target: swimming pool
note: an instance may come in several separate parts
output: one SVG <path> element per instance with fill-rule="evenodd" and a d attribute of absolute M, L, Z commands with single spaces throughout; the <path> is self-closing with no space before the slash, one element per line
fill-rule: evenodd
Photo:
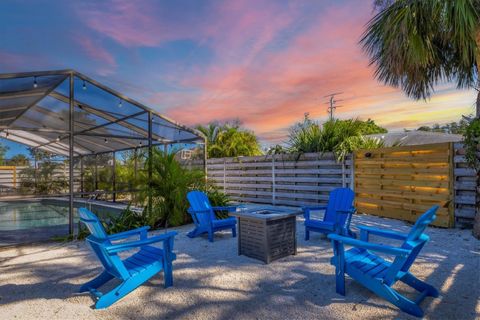
<path fill-rule="evenodd" d="M 24 199 L 26 200 L 4 201 L 0 201 L 0 247 L 50 240 L 55 237 L 68 235 L 69 229 L 69 204 L 68 199 Z M 74 202 L 74 227 L 77 228 L 79 224 L 77 212 L 77 208 L 82 207 L 87 207 L 98 215 L 101 219 L 120 214 L 126 206 L 120 204 L 110 205 L 107 203 L 89 203 L 84 200 L 80 199 Z"/>
<path fill-rule="evenodd" d="M 0 202 L 0 231 L 19 230 L 43 227 L 48 227 L 64 225 L 68 225 L 68 216 L 69 210 L 67 201 L 47 199 L 28 201 L 27 200 L 6 202 Z M 117 214 L 123 210 L 120 208 L 105 207 L 97 204 L 88 204 L 76 201 L 74 212 L 74 223 L 78 223 L 77 208 L 86 206 L 91 207 L 98 216 L 105 217 L 111 214 Z"/>

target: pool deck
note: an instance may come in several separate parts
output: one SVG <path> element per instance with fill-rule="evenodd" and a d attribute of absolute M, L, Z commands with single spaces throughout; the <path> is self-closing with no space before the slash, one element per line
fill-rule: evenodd
<path fill-rule="evenodd" d="M 34 246 L 26 246 L 0 251 L 0 312 L 2 319 L 190 319 L 416 319 L 404 313 L 348 278 L 346 282 L 347 295 L 343 297 L 335 293 L 334 268 L 328 263 L 332 255 L 331 243 L 317 234 L 312 235 L 310 241 L 305 241 L 302 217 L 297 219 L 298 255 L 283 258 L 266 265 L 256 260 L 237 255 L 237 242 L 228 231 L 215 236 L 215 243 L 209 243 L 205 237 L 190 239 L 185 234 L 191 229 L 191 225 L 175 228 L 179 233 L 175 240 L 174 287 L 163 289 L 163 275 L 157 276 L 116 304 L 105 310 L 92 310 L 93 301 L 89 294 L 76 294 L 80 285 L 101 272 L 101 266 L 84 241 L 65 243 L 47 243 Z M 427 233 L 431 238 L 411 269 L 414 274 L 441 290 L 441 297 L 436 299 L 428 298 L 421 304 L 427 319 L 478 319 L 480 315 L 480 242 L 472 237 L 471 230 L 428 228 Z M 356 214 L 352 223 L 354 227 L 361 224 L 403 232 L 408 232 L 410 225 L 400 221 Z M 380 239 L 373 236 L 372 241 Z"/>

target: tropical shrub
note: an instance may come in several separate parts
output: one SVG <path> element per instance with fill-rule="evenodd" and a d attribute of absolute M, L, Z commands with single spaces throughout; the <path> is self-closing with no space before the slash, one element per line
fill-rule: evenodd
<path fill-rule="evenodd" d="M 205 191 L 209 197 L 213 206 L 223 206 L 228 204 L 229 198 L 211 185 L 207 185 L 205 181 L 204 172 L 199 170 L 190 170 L 181 166 L 173 153 L 167 154 L 154 147 L 152 154 L 152 172 L 151 191 L 149 191 L 148 185 L 145 184 L 140 194 L 140 198 L 143 205 L 147 204 L 149 192 L 151 192 L 152 198 L 152 211 L 145 213 L 145 222 L 153 228 L 176 226 L 191 222 L 191 218 L 187 211 L 189 205 L 186 197 L 188 192 L 196 189 Z M 143 177 L 142 181 L 148 181 L 147 177 Z M 149 160 L 147 158 L 146 167 Z"/>
<path fill-rule="evenodd" d="M 383 133 L 385 129 L 380 127 L 376 128 L 372 126 L 373 121 L 370 119 L 366 122 L 357 119 L 345 120 L 338 120 L 336 119 L 325 122 L 322 126 L 305 116 L 304 121 L 293 126 L 290 130 L 288 144 L 290 151 L 296 153 L 319 152 L 334 152 L 338 160 L 343 160 L 347 154 L 359 149 L 366 148 L 378 148 L 383 146 L 383 142 L 379 140 L 362 136 L 365 134 L 378 133 Z"/>
<path fill-rule="evenodd" d="M 65 168 L 66 163 L 55 158 L 55 156 L 46 152 L 32 149 L 31 152 L 37 161 L 37 168 L 28 167 L 20 171 L 19 175 L 20 185 L 20 192 L 24 193 L 28 193 L 43 194 L 54 194 L 64 192 L 69 186 L 68 181 L 66 176 L 62 174 L 57 174 Z"/>

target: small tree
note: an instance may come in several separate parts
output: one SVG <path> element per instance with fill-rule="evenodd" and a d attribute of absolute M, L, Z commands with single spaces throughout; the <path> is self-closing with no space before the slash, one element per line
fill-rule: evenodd
<path fill-rule="evenodd" d="M 243 156 L 250 156 L 261 155 L 262 153 L 258 140 L 253 131 L 242 128 L 240 122 L 236 121 L 230 123 L 220 124 L 216 122 L 211 123 L 206 126 L 197 126 L 197 130 L 201 131 L 207 138 L 207 150 L 209 158 L 234 157 Z"/>

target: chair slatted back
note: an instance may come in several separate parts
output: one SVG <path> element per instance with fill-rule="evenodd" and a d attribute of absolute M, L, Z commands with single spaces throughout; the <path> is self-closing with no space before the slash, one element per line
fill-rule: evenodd
<path fill-rule="evenodd" d="M 85 208 L 79 208 L 78 211 L 80 219 L 87 227 L 92 235 L 87 237 L 87 241 L 95 253 L 105 269 L 116 277 L 126 279 L 130 276 L 126 268 L 120 258 L 117 254 L 110 254 L 105 250 L 105 246 L 112 245 L 105 230 L 101 222 L 95 214 Z"/>
<path fill-rule="evenodd" d="M 338 188 L 330 191 L 329 199 L 326 211 L 324 217 L 324 221 L 332 222 L 336 222 L 337 217 L 336 211 L 339 210 L 347 211 L 352 208 L 355 195 L 351 189 L 347 188 Z M 342 214 L 339 217 L 338 223 L 339 222 L 341 226 L 344 226 L 348 215 Z"/>
<path fill-rule="evenodd" d="M 195 190 L 196 191 L 191 191 L 187 194 L 187 198 L 193 211 L 190 212 L 195 223 L 201 225 L 208 225 L 213 220 L 215 220 L 215 214 L 213 210 L 207 195 L 203 192 Z M 192 212 L 197 211 L 198 213 Z"/>
<path fill-rule="evenodd" d="M 424 232 L 427 226 L 436 219 L 436 213 L 439 207 L 437 206 L 433 206 L 418 218 L 414 225 L 412 227 L 406 239 L 400 248 L 410 250 L 410 253 L 405 257 L 396 257 L 391 266 L 384 279 L 385 282 L 389 285 L 393 284 L 396 280 L 395 278 L 399 272 L 407 272 L 428 240 L 429 238 Z"/>

